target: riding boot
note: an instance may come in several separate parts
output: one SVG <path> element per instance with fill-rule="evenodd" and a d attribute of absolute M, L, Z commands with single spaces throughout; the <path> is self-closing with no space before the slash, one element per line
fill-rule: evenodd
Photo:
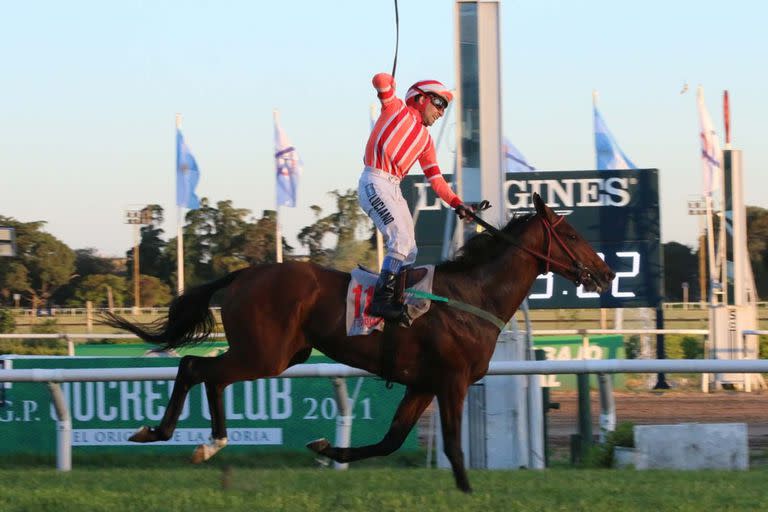
<path fill-rule="evenodd" d="M 402 267 L 397 277 L 394 299 L 394 303 L 402 305 L 402 314 L 399 320 L 401 326 L 409 328 L 413 320 L 411 318 L 408 311 L 408 307 L 405 303 L 405 296 L 404 294 L 406 287 L 408 272 L 411 267 L 410 265 Z"/>
<path fill-rule="evenodd" d="M 382 269 L 376 284 L 373 297 L 367 312 L 371 316 L 380 317 L 387 321 L 391 321 L 398 320 L 402 317 L 404 308 L 402 303 L 394 303 L 397 276 L 390 271 Z"/>

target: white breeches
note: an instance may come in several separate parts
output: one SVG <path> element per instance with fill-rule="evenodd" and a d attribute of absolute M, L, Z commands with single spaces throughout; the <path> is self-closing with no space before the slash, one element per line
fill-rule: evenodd
<path fill-rule="evenodd" d="M 410 265 L 414 263 L 417 253 L 413 220 L 400 188 L 400 180 L 393 176 L 380 170 L 366 167 L 359 180 L 358 197 L 360 206 L 373 221 L 377 228 L 383 235 L 388 255 L 402 261 L 404 265 Z"/>

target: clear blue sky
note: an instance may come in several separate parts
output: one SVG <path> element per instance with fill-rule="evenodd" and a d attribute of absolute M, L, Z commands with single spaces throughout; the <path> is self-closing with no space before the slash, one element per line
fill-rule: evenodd
<path fill-rule="evenodd" d="M 125 207 L 157 203 L 167 210 L 166 235 L 176 232 L 174 115 L 183 113 L 183 132 L 202 170 L 198 193 L 215 201 L 227 199 L 259 216 L 274 205 L 272 109 L 280 109 L 282 124 L 305 163 L 297 208 L 284 210 L 284 233 L 295 246 L 298 229 L 312 222 L 310 204 L 333 209 L 327 191 L 356 187 L 369 125 L 369 106 L 375 99 L 369 81 L 374 72 L 391 70 L 395 37 L 393 0 L 252 2 L 144 1 L 3 1 L 0 22 L 0 213 L 23 221 L 46 220 L 48 231 L 73 248 L 95 247 L 104 255 L 122 255 L 133 243 L 132 229 L 123 223 Z M 664 1 L 628 2 L 605 1 L 503 0 L 502 4 L 503 130 L 534 166 L 541 169 L 590 169 L 595 165 L 592 125 L 592 89 L 599 90 L 601 112 L 626 155 L 639 166 L 661 169 L 662 239 L 694 245 L 698 222 L 687 215 L 686 201 L 701 190 L 695 87 L 701 83 L 716 127 L 722 132 L 721 96 L 724 89 L 730 90 L 734 147 L 744 150 L 746 204 L 768 207 L 768 145 L 764 141 L 768 114 L 765 22 L 768 12 L 765 2 Z M 455 86 L 453 1 L 449 0 L 400 0 L 400 45 L 397 79 L 400 92 L 416 80 L 433 77 Z M 442 150 L 442 169 L 451 170 L 451 158 Z M 443 144 L 446 150 L 455 145 L 451 137 Z M 679 94 L 686 81 L 690 91 Z"/>

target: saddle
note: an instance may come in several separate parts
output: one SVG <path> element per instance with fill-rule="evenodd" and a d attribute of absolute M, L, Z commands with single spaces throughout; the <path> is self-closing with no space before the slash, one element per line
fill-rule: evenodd
<path fill-rule="evenodd" d="M 374 330 L 384 330 L 384 322 L 382 318 L 368 316 L 365 312 L 366 307 L 373 296 L 375 285 L 379 274 L 359 264 L 351 273 L 351 277 L 347 292 L 346 311 L 346 319 L 347 335 L 352 336 L 369 334 Z M 405 289 L 412 288 L 429 293 L 431 292 L 434 273 L 434 265 L 411 268 L 406 275 Z M 406 292 L 404 296 L 404 301 L 408 311 L 409 319 L 414 320 L 428 311 L 432 300 L 413 296 Z"/>
<path fill-rule="evenodd" d="M 429 270 L 428 265 L 423 267 L 414 267 L 409 269 L 406 275 L 405 289 L 412 288 L 423 279 L 426 277 Z M 358 268 L 361 270 L 378 277 L 378 273 L 361 264 L 358 264 Z"/>

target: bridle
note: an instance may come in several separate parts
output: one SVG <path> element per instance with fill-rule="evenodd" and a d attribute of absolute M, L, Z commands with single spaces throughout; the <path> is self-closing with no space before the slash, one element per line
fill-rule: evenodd
<path fill-rule="evenodd" d="M 565 218 L 559 215 L 554 222 L 550 222 L 545 216 L 538 215 L 545 233 L 546 244 L 544 253 L 519 244 L 515 239 L 486 222 L 474 212 L 470 211 L 469 214 L 473 220 L 493 235 L 503 240 L 507 243 L 530 254 L 545 264 L 544 274 L 549 273 L 552 266 L 576 273 L 575 285 L 581 285 L 593 274 L 574 254 L 555 229 Z M 570 263 L 564 263 L 552 257 L 552 249 L 556 242 L 570 258 Z"/>

